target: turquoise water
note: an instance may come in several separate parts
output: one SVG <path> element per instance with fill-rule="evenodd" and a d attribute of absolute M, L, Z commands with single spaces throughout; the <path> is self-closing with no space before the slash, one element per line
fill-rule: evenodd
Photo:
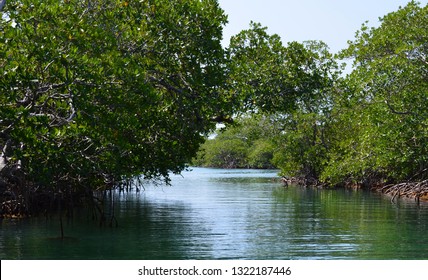
<path fill-rule="evenodd" d="M 400 200 L 393 205 L 389 197 L 362 191 L 340 190 L 324 190 L 296 187 L 284 188 L 276 179 L 276 171 L 254 170 L 233 170 L 194 168 L 192 172 L 184 172 L 182 176 L 172 176 L 172 186 L 145 185 L 143 191 L 124 194 L 115 194 L 115 215 L 118 221 L 118 227 L 100 227 L 85 210 L 78 211 L 72 220 L 64 220 L 64 232 L 67 238 L 63 240 L 57 238 L 60 234 L 58 218 L 34 218 L 26 220 L 2 220 L 0 230 L 0 259 L 7 259 L 304 259 L 358 259 L 428 259 L 428 204 L 418 205 L 408 200 Z"/>

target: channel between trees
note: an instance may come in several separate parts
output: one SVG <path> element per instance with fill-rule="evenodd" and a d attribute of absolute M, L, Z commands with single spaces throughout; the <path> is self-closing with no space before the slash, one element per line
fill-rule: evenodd
<path fill-rule="evenodd" d="M 20 217 L 56 211 L 69 212 L 77 205 L 88 204 L 102 217 L 107 192 L 116 189 L 128 190 L 139 188 L 143 180 L 160 180 L 169 183 L 169 174 L 182 172 L 193 161 L 205 166 L 224 150 L 216 141 L 223 141 L 223 146 L 236 153 L 228 159 L 231 167 L 280 168 L 282 176 L 303 182 L 328 187 L 354 186 L 378 189 L 393 196 L 411 196 L 419 200 L 427 197 L 428 161 L 428 59 L 427 8 L 413 1 L 404 7 L 383 17 L 377 29 L 364 24 L 346 49 L 333 55 L 324 42 L 315 41 L 286 43 L 259 23 L 251 23 L 249 28 L 233 36 L 228 47 L 221 46 L 222 31 L 228 19 L 216 0 L 132 1 L 58 1 L 50 0 L 39 2 L 19 0 L 2 2 L 0 25 L 0 151 L 0 197 L 2 217 Z M 208 140 L 218 124 L 225 124 L 224 132 L 218 132 L 217 140 Z M 353 69 L 346 76 L 339 61 L 349 61 Z"/>

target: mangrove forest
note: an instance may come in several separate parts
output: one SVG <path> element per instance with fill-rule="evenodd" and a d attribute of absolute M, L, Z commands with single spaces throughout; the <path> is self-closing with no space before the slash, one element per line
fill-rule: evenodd
<path fill-rule="evenodd" d="M 227 16 L 216 0 L 128 1 L 84 0 L 8 0 L 0 10 L 0 217 L 22 217 L 57 211 L 69 211 L 77 205 L 86 204 L 102 213 L 100 204 L 108 191 L 138 189 L 145 180 L 170 182 L 169 174 L 178 174 L 192 164 L 222 167 L 278 168 L 286 180 L 324 187 L 350 186 L 376 189 L 396 197 L 403 195 L 418 199 L 428 199 L 428 7 L 413 1 L 380 19 L 379 27 L 371 27 L 366 22 L 340 53 L 332 54 L 325 43 L 319 41 L 287 42 L 259 23 L 251 22 L 249 28 L 232 37 L 227 48 L 222 45 L 223 27 L 227 22 Z M 345 71 L 343 61 L 351 66 Z M 216 132 L 219 123 L 224 126 Z"/>

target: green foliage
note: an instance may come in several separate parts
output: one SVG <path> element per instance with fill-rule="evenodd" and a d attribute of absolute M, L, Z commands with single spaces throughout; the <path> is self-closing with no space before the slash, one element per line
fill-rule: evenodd
<path fill-rule="evenodd" d="M 273 158 L 275 147 L 272 142 L 262 138 L 257 140 L 253 144 L 250 149 L 247 157 L 249 166 L 260 169 L 267 169 L 276 168 L 273 164 Z"/>
<path fill-rule="evenodd" d="M 21 0 L 8 2 L 3 11 L 7 16 L 0 18 L 0 148 L 8 151 L 4 155 L 10 167 L 17 166 L 23 173 L 28 186 L 59 189 L 63 188 L 90 189 L 108 187 L 140 175 L 146 178 L 168 178 L 168 173 L 181 171 L 196 153 L 205 136 L 216 126 L 212 120 L 219 115 L 229 115 L 230 108 L 227 98 L 217 89 L 224 79 L 224 52 L 221 46 L 222 30 L 226 17 L 215 0 L 133 1 L 108 1 L 104 0 L 84 1 L 73 0 L 63 1 L 38 1 Z"/>
<path fill-rule="evenodd" d="M 274 159 L 274 163 L 281 167 L 282 174 L 285 176 L 291 176 L 309 180 L 317 180 L 324 166 L 326 158 L 326 152 L 328 148 L 325 137 L 326 123 L 322 123 L 323 117 L 314 113 L 307 113 L 297 112 L 289 116 L 284 128 L 284 133 L 276 138 L 277 151 Z"/>
<path fill-rule="evenodd" d="M 227 168 L 273 168 L 272 159 L 275 148 L 273 144 L 272 140 L 276 131 L 273 126 L 272 118 L 253 116 L 240 118 L 233 126 L 226 129 L 219 130 L 215 138 L 207 140 L 201 147 L 197 157 L 194 159 L 193 164 L 200 166 L 218 167 Z"/>
<path fill-rule="evenodd" d="M 248 147 L 244 141 L 240 139 L 227 139 L 223 140 L 208 140 L 201 148 L 204 153 L 198 163 L 199 165 L 204 166 L 224 168 L 247 168 L 248 164 L 247 159 Z"/>
<path fill-rule="evenodd" d="M 242 112 L 248 112 L 273 115 L 276 129 L 275 137 L 268 140 L 275 146 L 274 158 L 270 162 L 281 168 L 283 175 L 304 177 L 309 179 L 318 178 L 326 159 L 327 140 L 325 135 L 332 105 L 332 95 L 340 72 L 337 64 L 328 50 L 327 46 L 323 42 L 310 41 L 303 43 L 292 42 L 284 47 L 279 36 L 267 34 L 267 29 L 262 27 L 258 24 L 252 23 L 250 30 L 245 30 L 233 37 L 228 51 L 230 58 L 229 67 L 230 75 L 228 81 L 230 90 L 243 103 Z"/>
<path fill-rule="evenodd" d="M 428 32 L 428 6 L 422 7 L 412 1 L 406 6 L 382 18 L 380 27 L 371 29 L 363 26 L 356 39 L 342 55 L 354 59 L 355 70 L 347 77 L 344 94 L 337 101 L 334 108 L 336 139 L 331 154 L 330 164 L 323 176 L 335 182 L 350 180 L 354 182 L 363 182 L 369 180 L 380 182 L 387 181 L 399 181 L 426 178 L 428 143 L 427 125 L 428 115 L 426 108 L 428 100 L 427 48 Z"/>
<path fill-rule="evenodd" d="M 331 72 L 333 60 L 326 45 L 321 42 L 309 41 L 304 44 L 293 42 L 283 47 L 280 37 L 276 35 L 268 35 L 267 29 L 256 23 L 251 23 L 251 29 L 242 31 L 231 39 L 230 46 L 228 50 L 229 58 L 228 68 L 229 72 L 228 81 L 229 89 L 236 98 L 240 100 L 240 108 L 241 112 L 251 111 L 261 113 L 290 113 L 311 100 L 316 103 L 317 96 L 323 89 L 331 85 L 331 77 L 336 74 Z"/>
<path fill-rule="evenodd" d="M 232 39 L 229 50 L 229 66 L 228 89 L 235 98 L 243 104 L 242 113 L 275 114 L 275 122 L 280 132 L 272 139 L 275 149 L 273 161 L 282 171 L 284 176 L 296 176 L 333 185 L 342 183 L 375 184 L 427 178 L 428 130 L 426 105 L 428 101 L 427 46 L 428 6 L 422 7 L 413 1 L 406 6 L 383 17 L 378 28 L 369 28 L 364 25 L 348 48 L 342 52 L 340 59 L 351 58 L 354 62 L 354 70 L 345 78 L 341 78 L 337 63 L 324 44 L 319 42 L 293 43 L 283 46 L 278 35 L 267 35 L 267 29 L 253 23 L 250 30 L 244 30 Z"/>
<path fill-rule="evenodd" d="M 214 129 L 216 122 L 231 122 L 231 116 L 237 117 L 238 122 L 205 143 L 194 162 L 200 165 L 223 167 L 280 167 L 283 175 L 336 184 L 349 181 L 355 183 L 424 179 L 428 177 L 428 98 L 427 45 L 428 7 L 421 7 L 414 1 L 381 19 L 381 26 L 369 29 L 365 24 L 340 58 L 353 58 L 354 70 L 345 78 L 340 78 L 340 69 L 325 43 L 312 41 L 302 43 L 292 42 L 284 46 L 278 35 L 268 35 L 267 29 L 256 23 L 232 38 L 228 49 L 221 48 L 222 30 L 226 17 L 215 0 L 132 1 L 80 0 L 46 1 L 15 0 L 7 2 L 0 20 L 0 148 L 1 152 L 0 179 L 20 188 L 17 193 L 33 190 L 84 192 L 111 187 L 139 176 L 150 179 L 161 178 L 168 180 L 168 174 L 181 172 L 195 156 L 199 147 Z"/>

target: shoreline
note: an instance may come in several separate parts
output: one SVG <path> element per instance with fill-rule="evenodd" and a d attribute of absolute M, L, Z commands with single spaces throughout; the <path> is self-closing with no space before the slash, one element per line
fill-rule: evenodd
<path fill-rule="evenodd" d="M 313 187 L 323 189 L 345 188 L 356 189 L 364 189 L 372 191 L 378 193 L 386 195 L 391 196 L 391 203 L 397 198 L 402 198 L 411 199 L 418 203 L 421 201 L 428 202 L 428 179 L 423 181 L 417 182 L 405 182 L 393 184 L 374 185 L 370 186 L 365 186 L 358 184 L 346 185 L 346 184 L 339 186 L 332 186 L 326 183 L 321 183 L 316 180 L 309 180 L 302 178 L 297 178 L 281 177 L 281 182 L 286 186 L 292 185 L 309 187 Z"/>
<path fill-rule="evenodd" d="M 391 200 L 393 203 L 396 198 L 406 198 L 415 200 L 418 204 L 421 201 L 428 202 L 428 179 L 420 182 L 406 182 L 395 184 L 390 184 L 382 186 L 372 187 L 371 190 L 380 193 L 392 196 Z"/>

